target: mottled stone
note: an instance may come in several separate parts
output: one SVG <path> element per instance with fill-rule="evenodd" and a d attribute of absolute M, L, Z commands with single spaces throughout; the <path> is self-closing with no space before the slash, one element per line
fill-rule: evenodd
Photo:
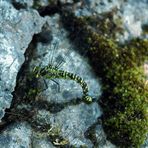
<path fill-rule="evenodd" d="M 31 144 L 31 135 L 32 137 L 31 127 L 26 123 L 15 123 L 15 124 L 8 126 L 0 135 L 0 147 L 3 148 L 29 148 Z"/>
<path fill-rule="evenodd" d="M 55 134 L 55 129 L 59 129 L 58 132 L 59 135 L 68 140 L 71 145 L 76 145 L 74 146 L 78 147 L 82 145 L 85 145 L 89 147 L 91 147 L 93 146 L 90 140 L 85 138 L 84 134 L 89 127 L 96 122 L 98 117 L 101 116 L 102 113 L 97 103 L 93 103 L 89 105 L 87 105 L 83 103 L 82 103 L 78 105 L 67 106 L 61 111 L 57 113 L 53 114 L 51 114 L 48 112 L 44 110 L 40 110 L 34 120 L 37 120 L 38 122 L 42 121 L 41 125 L 42 124 L 49 124 L 51 125 L 51 129 L 48 129 L 52 132 L 51 133 Z"/>
<path fill-rule="evenodd" d="M 126 5 L 123 5 L 121 10 L 120 11 L 122 12 L 121 17 L 122 15 L 124 27 L 126 31 L 125 34 L 127 35 L 126 37 L 127 39 L 130 38 L 141 36 L 142 30 L 142 25 L 144 24 L 148 24 L 148 1 L 146 0 L 140 0 L 142 1 L 136 0 L 129 0 L 129 1 L 124 4 Z"/>
<path fill-rule="evenodd" d="M 134 37 L 140 37 L 142 34 L 142 26 L 146 24 L 148 24 L 148 4 L 147 0 L 140 0 L 142 1 L 136 0 L 127 0 L 129 1 L 119 0 L 95 0 L 94 1 L 88 0 L 84 0 L 84 2 L 80 4 L 77 5 L 77 9 L 75 10 L 75 14 L 78 16 L 91 16 L 100 14 L 106 12 L 112 12 L 115 10 L 117 11 L 115 12 L 113 17 L 116 18 L 120 18 L 122 23 L 122 25 L 120 22 L 121 27 L 123 27 L 124 31 L 123 36 L 122 34 L 116 39 L 124 43 L 124 41 Z"/>
<path fill-rule="evenodd" d="M 117 0 L 110 0 L 112 1 L 106 0 L 84 0 L 82 4 L 81 2 L 81 6 L 79 2 L 78 7 L 80 6 L 80 9 L 76 9 L 75 14 L 78 16 L 91 16 L 106 12 L 110 11 L 115 8 L 120 8 L 120 7 L 123 2 L 122 0 L 121 1 Z"/>
<path fill-rule="evenodd" d="M 116 146 L 112 144 L 112 143 L 108 141 L 105 133 L 104 132 L 102 125 L 100 125 L 98 124 L 95 128 L 95 133 L 96 141 L 95 142 L 97 147 L 104 148 L 116 148 Z"/>
<path fill-rule="evenodd" d="M 52 144 L 47 136 L 48 135 L 42 135 L 34 133 L 32 140 L 32 144 L 34 148 L 54 148 L 56 147 Z"/>
<path fill-rule="evenodd" d="M 32 39 L 33 35 L 39 32 L 40 32 L 41 28 L 44 23 L 44 19 L 42 19 L 39 15 L 37 11 L 33 10 L 21 10 L 19 11 L 14 8 L 11 4 L 5 1 L 0 1 L 0 120 L 4 115 L 4 111 L 5 109 L 10 107 L 12 96 L 11 92 L 13 92 L 15 87 L 16 79 L 17 74 L 21 66 L 24 61 L 24 53 L 29 44 Z"/>

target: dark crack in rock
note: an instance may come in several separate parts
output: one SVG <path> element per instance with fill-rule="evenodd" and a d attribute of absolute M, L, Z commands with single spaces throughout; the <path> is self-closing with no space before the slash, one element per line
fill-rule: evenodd
<path fill-rule="evenodd" d="M 103 129 L 102 125 L 100 125 L 98 124 L 95 129 L 95 133 L 96 141 L 95 142 L 97 147 L 104 148 L 116 148 L 116 146 L 112 144 L 112 143 L 108 141 L 106 136 L 103 130 Z"/>
<path fill-rule="evenodd" d="M 23 8 L 32 7 L 33 5 L 33 0 L 12 0 L 13 5 L 17 8 L 19 9 Z"/>

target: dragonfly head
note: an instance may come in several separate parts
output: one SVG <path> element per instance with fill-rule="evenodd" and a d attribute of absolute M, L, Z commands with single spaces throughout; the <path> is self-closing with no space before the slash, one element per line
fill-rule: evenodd
<path fill-rule="evenodd" d="M 37 79 L 38 78 L 40 77 L 40 67 L 39 66 L 35 66 L 33 70 L 33 73 Z"/>

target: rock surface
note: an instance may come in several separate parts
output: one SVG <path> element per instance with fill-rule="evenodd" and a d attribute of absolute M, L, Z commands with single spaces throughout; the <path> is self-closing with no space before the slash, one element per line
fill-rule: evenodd
<path fill-rule="evenodd" d="M 121 33 L 119 40 L 123 42 L 123 41 L 128 40 L 134 37 L 140 37 L 142 34 L 143 33 L 142 26 L 148 23 L 148 1 L 146 0 L 140 0 L 142 1 L 136 0 L 130 0 L 126 1 L 122 0 L 93 0 L 95 1 L 88 0 L 84 0 L 83 5 L 83 6 L 79 4 L 77 5 L 77 9 L 75 10 L 75 14 L 78 16 L 91 16 L 100 14 L 106 12 L 111 12 L 115 11 L 113 18 L 119 18 L 123 24 L 122 25 L 122 26 L 124 30 L 123 36 Z"/>
<path fill-rule="evenodd" d="M 104 132 L 101 123 L 100 125 L 98 124 L 95 128 L 95 132 L 96 142 L 95 140 L 96 144 L 96 147 L 107 148 L 116 148 L 116 146 L 115 146 L 107 140 L 107 138 Z"/>
<path fill-rule="evenodd" d="M 0 120 L 4 115 L 4 111 L 5 109 L 10 107 L 11 102 L 12 98 L 12 94 L 11 94 L 14 90 L 16 79 L 17 74 L 21 66 L 24 61 L 24 53 L 34 34 L 41 32 L 41 28 L 44 23 L 44 19 L 40 17 L 37 11 L 33 10 L 21 10 L 19 11 L 14 8 L 11 4 L 5 1 L 0 1 Z"/>
<path fill-rule="evenodd" d="M 8 126 L 6 130 L 0 134 L 0 147 L 3 148 L 21 148 L 21 147 L 25 148 L 29 148 L 31 145 L 31 138 L 32 134 L 31 127 L 26 123 L 16 123 L 10 126 Z"/>
<path fill-rule="evenodd" d="M 87 105 L 83 103 L 82 103 L 78 105 L 76 105 L 66 106 L 63 110 L 57 113 L 53 114 L 50 113 L 44 110 L 40 110 L 35 118 L 33 119 L 38 121 L 38 123 L 42 121 L 43 122 L 39 124 L 47 124 L 51 125 L 49 136 L 51 132 L 51 134 L 57 134 L 57 129 L 58 131 L 58 136 L 60 136 L 67 140 L 69 144 L 78 147 L 85 145 L 88 147 L 92 147 L 93 146 L 90 140 L 86 139 L 84 135 L 85 131 L 94 123 L 96 122 L 98 117 L 102 114 L 100 110 L 99 111 L 99 107 L 96 102 L 90 105 Z"/>
<path fill-rule="evenodd" d="M 96 101 L 101 96 L 101 87 L 99 79 L 94 75 L 93 71 L 89 65 L 84 52 L 84 55 L 80 55 L 77 49 L 70 42 L 67 36 L 67 32 L 65 31 L 60 23 L 59 14 L 42 18 L 35 9 L 31 8 L 33 4 L 33 1 L 25 0 L 14 0 L 12 6 L 11 1 L 0 1 L 0 119 L 4 116 L 6 108 L 9 108 L 13 97 L 11 93 L 13 92 L 16 84 L 16 78 L 19 70 L 24 60 L 24 54 L 28 46 L 32 39 L 33 35 L 39 33 L 35 48 L 36 52 L 32 57 L 30 65 L 30 71 L 32 71 L 33 67 L 37 65 L 44 67 L 50 63 L 55 65 L 62 61 L 63 63 L 59 69 L 71 72 L 80 76 L 87 82 L 89 89 L 89 95 L 96 99 L 92 104 L 88 105 L 80 101 L 83 95 L 81 86 L 74 81 L 61 79 L 55 79 L 56 83 L 50 80 L 46 80 L 47 87 L 43 84 L 44 80 L 41 78 L 41 85 L 44 85 L 45 89 L 34 98 L 36 100 L 46 102 L 46 107 L 37 109 L 36 114 L 33 116 L 31 125 L 25 122 L 18 122 L 10 125 L 0 133 L 0 147 L 9 148 L 13 147 L 18 148 L 22 147 L 27 148 L 31 146 L 37 148 L 53 148 L 60 145 L 81 147 L 79 146 L 94 147 L 93 141 L 86 137 L 87 131 L 91 126 L 98 122 L 98 118 L 102 115 L 102 112 Z M 125 1 L 111 0 L 93 0 L 95 1 L 85 0 L 75 4 L 75 14 L 79 16 L 90 16 L 111 11 L 116 9 L 115 18 L 121 17 L 122 23 L 123 21 L 124 34 L 119 37 L 119 40 L 124 41 L 142 34 L 142 25 L 147 24 L 148 4 L 147 0 L 136 1 L 134 0 Z M 101 125 L 97 124 L 94 129 L 94 133 L 96 138 L 96 147 L 107 148 L 116 148 L 108 141 Z M 45 132 L 37 131 L 35 129 L 47 125 L 49 126 L 48 131 Z M 45 0 L 37 2 L 42 6 L 46 6 L 50 1 Z M 68 3 L 72 4 L 73 0 L 61 0 L 62 3 Z M 19 105 L 20 109 L 26 107 L 29 111 L 29 105 Z M 142 147 L 147 148 L 147 140 L 144 146 Z M 34 122 L 38 123 L 34 129 L 34 123 Z"/>

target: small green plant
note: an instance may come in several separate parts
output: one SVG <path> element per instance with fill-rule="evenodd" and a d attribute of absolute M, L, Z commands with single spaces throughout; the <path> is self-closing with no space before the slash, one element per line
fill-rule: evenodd
<path fill-rule="evenodd" d="M 63 23 L 66 29 L 70 32 L 70 36 L 72 39 L 77 37 L 77 40 L 75 43 L 81 50 L 87 50 L 90 58 L 90 62 L 97 74 L 102 80 L 102 89 L 103 93 L 100 102 L 104 112 L 103 117 L 103 126 L 108 137 L 112 142 L 121 147 L 128 147 L 132 146 L 135 147 L 139 147 L 144 141 L 148 132 L 148 86 L 145 84 L 146 80 L 144 74 L 143 67 L 144 61 L 148 60 L 148 40 L 134 39 L 128 43 L 121 45 L 117 43 L 114 39 L 108 38 L 104 35 L 96 33 L 92 27 L 88 25 L 86 19 L 83 19 L 83 17 L 76 17 L 72 14 L 64 12 L 62 18 Z M 80 32 L 78 36 L 77 36 L 77 32 Z"/>
<path fill-rule="evenodd" d="M 50 138 L 51 139 L 52 139 L 54 145 L 57 146 L 64 146 L 69 144 L 69 140 L 67 139 L 62 138 L 60 135 L 61 131 L 60 127 L 56 126 L 52 127 L 48 130 L 48 135 Z"/>

